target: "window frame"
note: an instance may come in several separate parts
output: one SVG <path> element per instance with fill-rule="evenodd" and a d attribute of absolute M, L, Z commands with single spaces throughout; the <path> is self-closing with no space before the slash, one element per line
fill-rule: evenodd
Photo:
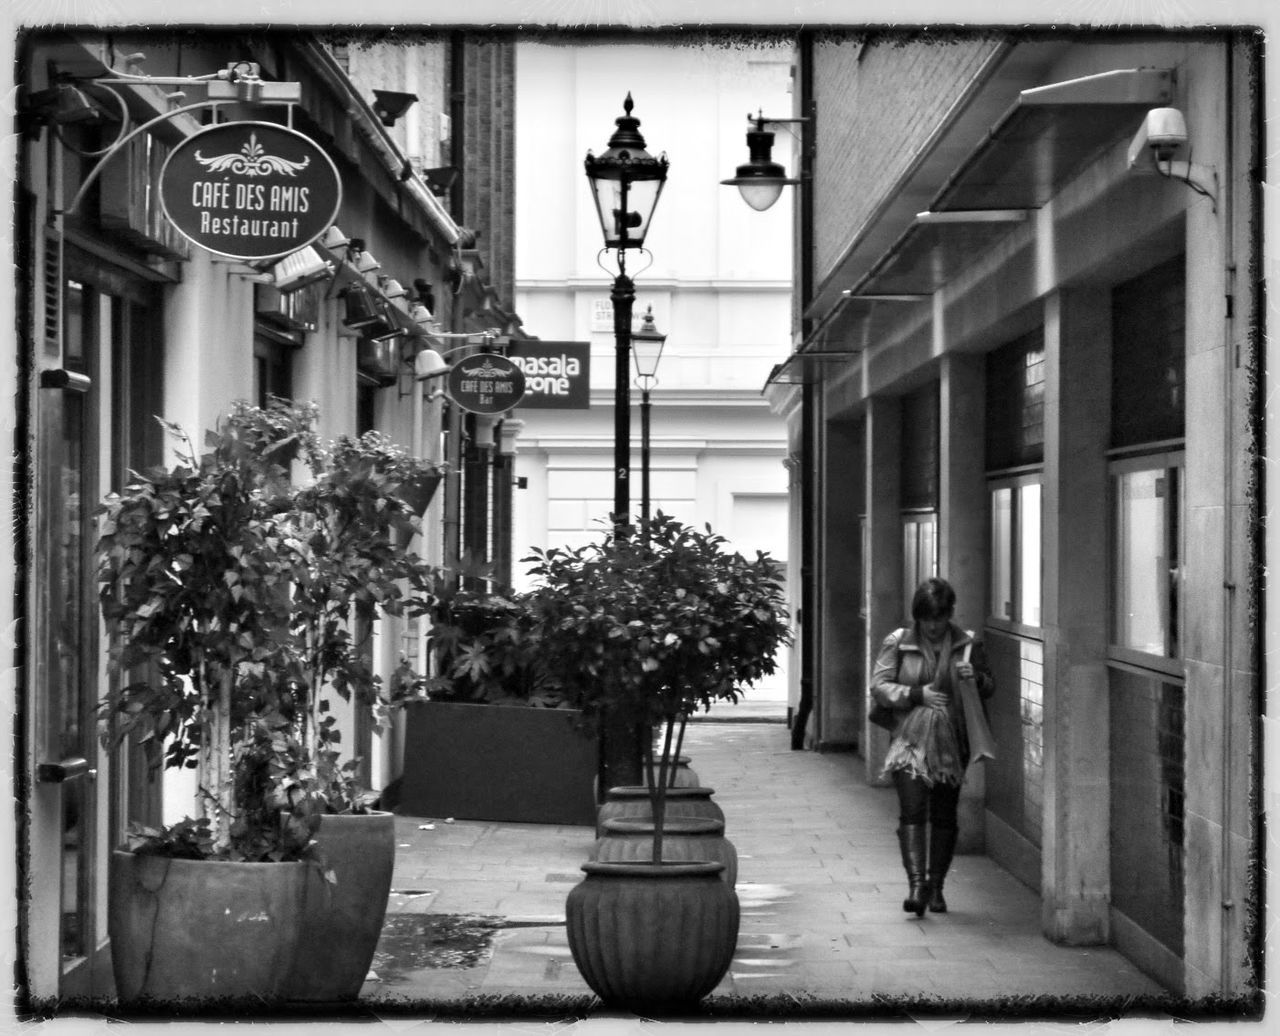
<path fill-rule="evenodd" d="M 985 605 L 987 626 L 1013 636 L 1036 641 L 1043 641 L 1044 599 L 1044 543 L 1043 520 L 1044 471 L 1041 465 L 987 474 L 986 490 L 988 562 L 987 571 L 988 582 Z M 996 587 L 993 576 L 995 563 L 993 498 L 996 490 L 1011 489 L 1011 503 L 1010 540 L 1008 544 L 1008 563 L 1011 576 L 1011 604 L 1014 615 L 1020 614 L 1022 609 L 1020 572 L 1022 567 L 1019 490 L 1028 485 L 1037 485 L 1041 493 L 1041 514 L 1039 539 L 1041 546 L 1040 567 L 1041 625 L 1032 625 L 994 612 Z"/>
<path fill-rule="evenodd" d="M 1134 670 L 1147 675 L 1156 674 L 1182 681 L 1185 677 L 1185 620 L 1186 532 L 1186 456 L 1182 440 L 1170 440 L 1141 449 L 1117 449 L 1108 453 L 1107 650 L 1108 664 Z M 1116 512 L 1118 476 L 1140 471 L 1175 472 L 1178 486 L 1176 506 L 1165 510 L 1165 542 L 1168 546 L 1171 526 L 1175 537 L 1177 584 L 1176 604 L 1177 613 L 1171 622 L 1180 633 L 1176 641 L 1177 653 L 1162 656 L 1117 644 L 1115 640 L 1117 601 L 1116 573 L 1119 532 Z M 1171 636 L 1166 629 L 1165 637 L 1167 646 Z"/>

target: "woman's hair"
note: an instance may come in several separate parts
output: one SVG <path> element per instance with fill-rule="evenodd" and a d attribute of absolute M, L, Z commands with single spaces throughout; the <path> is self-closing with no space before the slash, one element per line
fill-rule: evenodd
<path fill-rule="evenodd" d="M 918 622 L 945 619 L 949 619 L 953 614 L 956 598 L 955 591 L 946 580 L 935 577 L 923 581 L 914 593 L 911 608 L 912 619 Z"/>

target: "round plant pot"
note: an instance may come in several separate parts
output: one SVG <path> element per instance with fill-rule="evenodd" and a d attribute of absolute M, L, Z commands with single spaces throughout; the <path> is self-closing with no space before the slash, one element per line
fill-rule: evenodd
<path fill-rule="evenodd" d="M 323 815 L 315 837 L 325 868 L 333 870 L 337 884 L 327 883 L 314 867 L 309 869 L 300 935 L 292 969 L 284 988 L 285 998 L 292 1001 L 323 1002 L 351 1001 L 357 998 L 366 978 L 382 928 L 391 885 L 395 851 L 394 816 L 387 811 L 364 814 Z"/>
<path fill-rule="evenodd" d="M 677 817 L 668 819 L 664 824 L 662 850 L 663 862 L 714 862 L 723 864 L 722 878 L 731 887 L 735 887 L 738 870 L 738 855 L 732 843 L 724 837 L 724 822 L 707 818 Z M 654 824 L 647 820 L 614 819 L 604 822 L 604 834 L 594 843 L 589 860 L 602 862 L 652 862 Z"/>
<path fill-rule="evenodd" d="M 723 865 L 716 863 L 630 863 L 590 862 L 582 865 L 587 877 L 570 891 L 566 903 L 566 931 L 572 956 L 586 983 L 607 1005 L 646 1014 L 671 1013 L 689 1009 L 713 990 L 727 972 L 736 948 L 740 909 L 735 891 L 720 877 Z"/>
<path fill-rule="evenodd" d="M 117 997 L 123 1003 L 278 1003 L 294 960 L 308 867 L 307 863 L 245 863 L 164 858 L 116 850 L 110 859 L 108 927 Z"/>
<path fill-rule="evenodd" d="M 617 786 L 609 790 L 603 803 L 598 807 L 596 833 L 598 838 L 604 835 L 603 822 L 613 819 L 630 819 L 653 820 L 648 786 Z M 667 819 L 678 817 L 697 817 L 725 821 L 725 814 L 719 805 L 712 800 L 713 789 L 700 787 L 675 787 L 666 789 L 666 804 L 665 815 Z"/>

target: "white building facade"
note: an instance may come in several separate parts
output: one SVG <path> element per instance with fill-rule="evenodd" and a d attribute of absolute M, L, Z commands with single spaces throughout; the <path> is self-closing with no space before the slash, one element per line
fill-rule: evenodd
<path fill-rule="evenodd" d="M 650 154 L 666 153 L 671 167 L 641 255 L 629 254 L 627 272 L 636 281 L 635 328 L 650 308 L 657 328 L 668 336 L 651 396 L 650 506 L 699 527 L 706 523 L 749 557 L 758 549 L 787 561 L 786 427 L 761 396 L 761 388 L 790 332 L 792 207 L 788 196 L 766 213 L 750 213 L 735 190 L 718 183 L 747 158 L 744 137 L 748 113 L 791 116 L 791 42 L 685 43 L 674 37 L 638 44 L 565 46 L 522 40 L 517 49 L 516 174 L 516 308 L 543 339 L 590 343 L 590 406 L 586 409 L 521 409 L 515 473 L 528 482 L 515 496 L 513 557 L 522 558 L 530 547 L 576 546 L 598 537 L 613 505 L 615 349 L 610 291 L 616 271 L 613 253 L 601 254 L 602 237 L 583 166 L 584 156 L 604 151 L 629 92 Z M 632 383 L 630 513 L 639 515 L 641 501 L 640 392 Z M 747 701 L 782 701 L 788 697 L 785 673 L 747 693 Z M 774 158 L 790 162 L 791 138 L 779 132 Z"/>

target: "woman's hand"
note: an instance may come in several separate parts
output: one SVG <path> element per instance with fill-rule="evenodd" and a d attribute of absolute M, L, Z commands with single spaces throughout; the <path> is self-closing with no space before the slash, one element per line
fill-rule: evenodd
<path fill-rule="evenodd" d="M 922 700 L 924 705 L 939 711 L 946 711 L 950 704 L 950 695 L 937 690 L 933 684 L 925 684 L 922 690 Z"/>
<path fill-rule="evenodd" d="M 963 680 L 972 680 L 975 676 L 975 670 L 972 662 L 961 660 L 955 663 L 957 677 Z"/>

